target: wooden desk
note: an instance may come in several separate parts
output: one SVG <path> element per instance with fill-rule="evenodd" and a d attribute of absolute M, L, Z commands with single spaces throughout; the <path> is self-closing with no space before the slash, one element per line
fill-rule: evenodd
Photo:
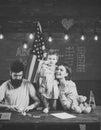
<path fill-rule="evenodd" d="M 72 114 L 77 116 L 75 117 L 77 118 L 67 119 L 60 119 L 55 117 L 49 114 L 53 113 L 54 113 L 58 112 L 57 113 L 60 111 L 51 112 L 48 114 L 45 114 L 40 111 L 34 111 L 27 114 L 35 115 L 34 116 L 34 117 L 29 115 L 25 116 L 21 115 L 21 114 L 16 112 L 12 112 L 11 117 L 11 119 L 7 121 L 0 121 L 0 125 L 5 126 L 10 126 L 8 125 L 17 126 L 25 126 L 25 129 L 27 125 L 28 127 L 28 125 L 33 127 L 34 130 L 35 128 L 35 130 L 41 127 L 41 128 L 45 126 L 47 126 L 47 128 L 50 128 L 51 125 L 53 127 L 56 126 L 60 127 L 58 126 L 65 128 L 69 126 L 74 126 L 72 125 L 76 126 L 80 124 L 82 124 L 86 125 L 86 130 L 100 130 L 100 122 L 99 118 L 95 113 L 87 114 Z M 53 130 L 53 128 L 51 129 Z"/>

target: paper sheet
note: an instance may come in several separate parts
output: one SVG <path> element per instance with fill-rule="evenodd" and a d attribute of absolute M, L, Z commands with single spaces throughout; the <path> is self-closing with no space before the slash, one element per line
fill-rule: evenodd
<path fill-rule="evenodd" d="M 61 112 L 63 113 L 58 113 L 50 114 L 56 117 L 62 119 L 66 119 L 75 118 L 77 117 L 71 114 L 65 113 L 67 112 Z"/>
<path fill-rule="evenodd" d="M 11 113 L 0 113 L 0 120 L 10 120 L 11 116 Z"/>

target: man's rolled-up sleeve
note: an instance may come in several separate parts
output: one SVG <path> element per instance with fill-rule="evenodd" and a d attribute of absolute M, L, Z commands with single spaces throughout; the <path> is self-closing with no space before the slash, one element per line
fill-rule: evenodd
<path fill-rule="evenodd" d="M 2 84 L 0 87 L 0 102 L 5 98 L 5 94 L 6 90 L 5 84 Z"/>

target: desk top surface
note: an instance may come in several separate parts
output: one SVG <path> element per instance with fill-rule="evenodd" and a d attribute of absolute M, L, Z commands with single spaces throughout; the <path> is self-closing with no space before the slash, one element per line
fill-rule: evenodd
<path fill-rule="evenodd" d="M 34 111 L 32 112 L 28 112 L 26 116 L 24 116 L 20 113 L 16 112 L 11 112 L 11 116 L 10 120 L 0 120 L 0 123 L 5 124 L 10 124 L 10 123 L 14 124 L 16 123 L 21 124 L 25 123 L 23 124 L 46 124 L 44 123 L 51 124 L 72 124 L 70 123 L 74 124 L 72 123 L 77 124 L 83 124 L 87 123 L 85 124 L 96 123 L 100 123 L 100 119 L 99 119 L 98 115 L 94 114 L 96 113 L 84 114 L 71 114 L 76 116 L 75 118 L 65 119 L 61 119 L 56 117 L 50 114 L 57 113 L 61 113 L 64 111 L 56 111 L 52 112 L 54 111 L 47 113 L 49 114 L 46 114 L 41 111 Z M 7 110 L 6 112 L 8 112 Z"/>

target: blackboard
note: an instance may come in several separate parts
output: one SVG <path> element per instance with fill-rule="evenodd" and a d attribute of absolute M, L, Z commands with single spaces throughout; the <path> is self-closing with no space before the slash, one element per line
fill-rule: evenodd
<path fill-rule="evenodd" d="M 19 59 L 26 65 L 27 63 L 27 59 L 29 55 L 30 47 L 30 45 L 32 42 L 31 40 L 31 43 L 29 42 L 29 48 L 26 50 L 25 51 L 22 47 L 22 45 L 24 38 L 25 34 L 21 33 L 7 33 L 6 35 L 5 33 L 4 39 L 0 40 L 0 78 L 1 80 L 5 80 L 9 78 L 9 69 L 11 64 L 14 60 Z"/>
<path fill-rule="evenodd" d="M 75 80 L 101 80 L 101 48 L 100 41 L 96 42 L 87 40 L 83 42 L 76 38 L 78 37 L 76 36 L 70 39 L 72 39 L 73 40 L 65 41 L 64 42 L 63 35 L 64 34 L 58 34 L 58 33 L 53 35 L 54 39 L 52 43 L 47 42 L 47 35 L 45 35 L 45 40 L 47 49 L 51 49 L 50 48 L 57 50 L 59 53 L 59 60 L 66 63 L 72 70 L 72 79 Z M 22 59 L 25 65 L 27 64 L 27 59 L 29 55 L 29 52 L 33 43 L 33 41 L 28 41 L 29 48 L 25 51 L 21 49 L 22 43 L 24 38 L 24 34 L 20 33 L 17 33 L 13 34 L 10 33 L 6 34 L 4 39 L 2 40 L 0 40 L 0 78 L 1 80 L 5 80 L 9 78 L 9 67 L 12 61 L 16 59 Z"/>
<path fill-rule="evenodd" d="M 55 35 L 52 37 L 56 37 L 56 39 L 54 38 L 52 43 L 48 43 L 47 47 L 55 49 L 59 54 L 60 58 L 59 58 L 61 63 L 61 61 L 67 64 L 72 70 L 72 78 L 75 80 L 100 80 L 101 78 L 101 48 L 100 39 L 97 41 L 91 40 L 91 37 L 89 40 L 89 36 L 85 41 L 81 41 L 80 39 L 80 35 L 76 34 L 70 39 L 67 41 L 66 42 L 63 38 L 63 35 L 57 36 L 57 34 L 53 34 Z"/>

